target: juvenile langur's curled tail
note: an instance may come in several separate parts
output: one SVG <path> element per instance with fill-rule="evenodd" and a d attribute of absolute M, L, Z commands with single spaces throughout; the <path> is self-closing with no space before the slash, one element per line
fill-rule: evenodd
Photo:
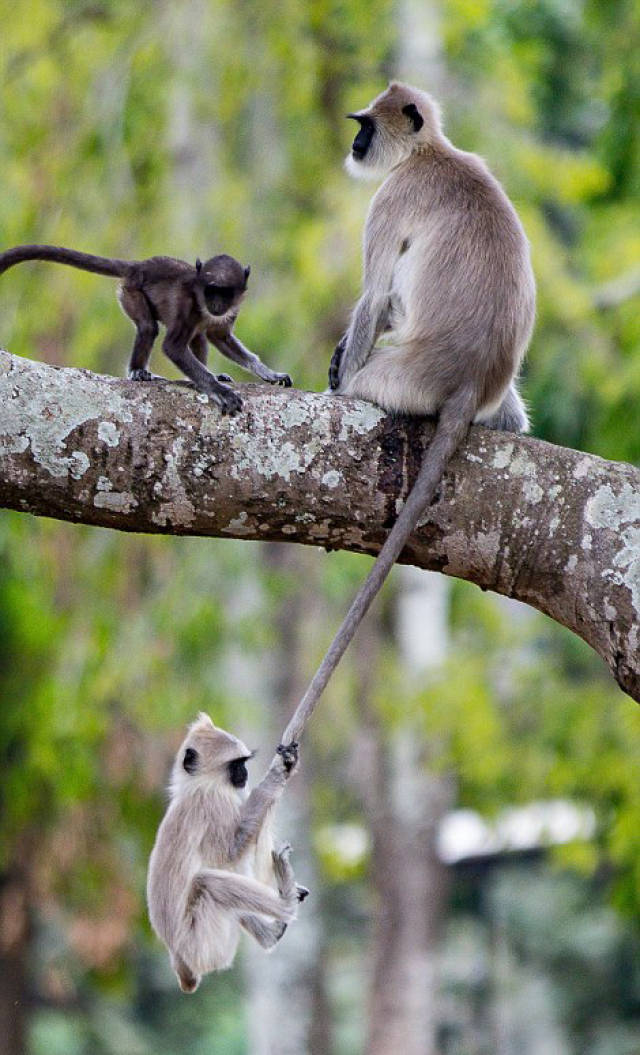
<path fill-rule="evenodd" d="M 415 415 L 438 415 L 435 435 L 424 457 L 416 482 L 369 575 L 357 595 L 284 735 L 296 739 L 365 613 L 431 501 L 451 457 L 463 441 L 472 422 L 510 431 L 527 431 L 529 421 L 515 381 L 532 332 L 535 312 L 535 288 L 526 236 L 507 195 L 479 157 L 456 149 L 443 134 L 437 105 L 425 92 L 395 81 L 366 108 L 350 115 L 360 126 L 346 162 L 353 175 L 385 179 L 372 201 L 365 225 L 363 289 L 347 331 L 334 352 L 329 373 L 330 389 L 337 394 L 365 398 L 388 410 Z"/>
<path fill-rule="evenodd" d="M 231 379 L 225 375 L 215 376 L 207 367 L 209 341 L 226 357 L 268 383 L 291 386 L 290 375 L 273 371 L 239 341 L 232 331 L 247 288 L 250 267 L 244 267 L 231 256 L 220 254 L 203 263 L 198 259 L 194 265 L 172 257 L 158 256 L 139 261 L 130 261 L 101 257 L 62 247 L 35 244 L 15 247 L 0 254 L 0 274 L 21 262 L 37 260 L 55 262 L 90 272 L 122 279 L 118 293 L 119 305 L 137 329 L 128 369 L 129 378 L 138 382 L 154 379 L 146 367 L 161 323 L 167 328 L 162 347 L 166 355 L 199 390 L 209 395 L 223 413 L 233 414 L 242 408 L 242 398 L 227 384 Z"/>
<path fill-rule="evenodd" d="M 263 780 L 247 795 L 247 763 L 254 754 L 237 737 L 216 727 L 208 715 L 201 713 L 190 727 L 173 764 L 170 804 L 160 826 L 149 862 L 147 892 L 149 915 L 153 928 L 169 950 L 172 965 L 183 992 L 194 992 L 203 974 L 232 965 L 242 929 L 268 951 L 278 942 L 297 913 L 297 905 L 309 892 L 297 884 L 289 861 L 290 845 L 274 850 L 270 829 L 274 807 L 298 762 L 298 743 L 279 747 Z"/>

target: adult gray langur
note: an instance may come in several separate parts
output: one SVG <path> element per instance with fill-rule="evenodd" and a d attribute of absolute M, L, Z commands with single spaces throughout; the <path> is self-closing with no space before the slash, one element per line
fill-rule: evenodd
<path fill-rule="evenodd" d="M 448 463 L 474 421 L 496 429 L 527 431 L 529 421 L 515 381 L 532 332 L 535 312 L 535 288 L 527 239 L 516 213 L 505 192 L 478 156 L 456 149 L 443 133 L 437 104 L 427 93 L 406 84 L 394 82 L 367 107 L 350 115 L 360 126 L 345 164 L 352 175 L 385 179 L 371 201 L 365 227 L 363 289 L 347 331 L 334 352 L 329 373 L 330 389 L 336 394 L 367 399 L 392 412 L 437 416 L 436 430 L 412 489 L 368 577 L 361 588 L 284 735 L 296 739 L 359 624 L 432 499 Z"/>

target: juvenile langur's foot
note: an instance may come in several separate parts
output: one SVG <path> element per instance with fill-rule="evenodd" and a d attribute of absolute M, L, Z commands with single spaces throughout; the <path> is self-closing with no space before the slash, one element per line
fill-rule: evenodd
<path fill-rule="evenodd" d="M 286 373 L 281 373 L 273 372 L 271 377 L 269 379 L 269 383 L 285 387 L 292 387 L 292 378 Z"/>
<path fill-rule="evenodd" d="M 233 416 L 241 410 L 243 405 L 241 397 L 231 389 L 217 382 L 214 388 L 213 384 L 202 389 L 213 401 L 219 408 L 223 415 Z"/>
<path fill-rule="evenodd" d="M 278 385 L 284 387 L 291 387 L 292 383 L 291 377 L 286 373 L 277 372 L 272 370 L 264 364 L 260 362 L 256 364 L 254 371 L 260 379 L 274 385 Z"/>
<path fill-rule="evenodd" d="M 289 842 L 285 842 L 277 851 L 273 849 L 272 854 L 274 862 L 287 861 L 292 853 L 292 847 Z"/>
<path fill-rule="evenodd" d="M 158 375 L 154 375 L 149 371 L 145 369 L 136 369 L 129 371 L 128 376 L 129 380 L 146 382 L 158 379 Z"/>
<path fill-rule="evenodd" d="M 216 375 L 218 381 L 224 384 L 233 384 L 233 378 L 229 375 L 225 373 L 221 373 Z"/>
<path fill-rule="evenodd" d="M 287 745 L 278 744 L 277 752 L 282 758 L 284 768 L 287 773 L 290 773 L 296 766 L 298 762 L 298 751 L 299 745 L 297 741 L 293 741 Z"/>

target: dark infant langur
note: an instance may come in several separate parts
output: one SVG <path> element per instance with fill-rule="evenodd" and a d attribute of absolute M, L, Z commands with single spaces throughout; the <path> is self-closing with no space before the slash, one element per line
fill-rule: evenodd
<path fill-rule="evenodd" d="M 23 245 L 0 254 L 0 274 L 19 262 L 31 260 L 46 260 L 121 279 L 118 296 L 121 307 L 133 322 L 137 331 L 128 369 L 130 379 L 145 381 L 153 378 L 146 368 L 161 323 L 167 328 L 162 347 L 166 355 L 200 390 L 210 396 L 223 413 L 234 414 L 242 408 L 242 399 L 226 382 L 232 381 L 227 375 L 216 376 L 207 369 L 208 342 L 214 344 L 223 355 L 268 383 L 291 386 L 289 374 L 275 372 L 263 364 L 258 356 L 246 349 L 232 332 L 247 285 L 250 269 L 226 254 L 215 256 L 203 263 L 197 259 L 195 266 L 175 258 L 159 256 L 140 261 L 128 261 L 101 257 L 60 247 L 44 245 Z"/>
<path fill-rule="evenodd" d="M 148 869 L 147 893 L 149 916 L 155 931 L 168 948 L 172 965 L 183 992 L 194 992 L 203 974 L 231 966 L 242 929 L 269 951 L 280 939 L 309 891 L 296 883 L 289 859 L 291 848 L 287 843 L 277 851 L 273 848 L 270 826 L 274 807 L 298 762 L 298 743 L 281 744 L 263 780 L 247 795 L 245 788 L 248 777 L 246 764 L 253 754 L 238 738 L 216 727 L 208 715 L 201 713 L 190 727 L 175 759 L 170 787 L 171 801 L 157 834 Z"/>
<path fill-rule="evenodd" d="M 414 485 L 368 577 L 358 593 L 300 705 L 298 718 L 291 722 L 286 735 L 304 724 L 359 624 L 432 499 L 449 461 L 475 421 L 496 429 L 527 431 L 527 414 L 516 388 L 516 377 L 532 332 L 535 310 L 535 289 L 527 239 L 512 204 L 480 158 L 455 148 L 442 131 L 437 104 L 423 91 L 394 81 L 367 107 L 351 115 L 360 125 L 347 160 L 347 171 L 356 176 L 384 179 L 370 205 L 364 233 L 363 292 L 353 311 L 349 328 L 333 354 L 329 374 L 330 389 L 337 394 L 364 398 L 387 410 L 416 415 L 437 415 L 437 426 Z"/>

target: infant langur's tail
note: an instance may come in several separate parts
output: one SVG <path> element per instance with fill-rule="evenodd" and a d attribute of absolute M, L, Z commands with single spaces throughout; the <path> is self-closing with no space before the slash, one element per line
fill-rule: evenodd
<path fill-rule="evenodd" d="M 434 437 L 425 455 L 415 483 L 367 578 L 359 590 L 316 673 L 298 706 L 282 738 L 283 744 L 298 739 L 319 698 L 372 602 L 376 596 L 423 514 L 431 502 L 451 458 L 464 440 L 477 409 L 477 398 L 474 390 L 465 388 L 457 391 L 441 408 Z"/>
<path fill-rule="evenodd" d="M 39 260 L 56 262 L 90 272 L 115 277 L 125 277 L 131 267 L 130 262 L 118 259 L 111 259 L 84 253 L 66 248 L 48 245 L 30 244 L 15 247 L 0 254 L 0 274 L 16 264 L 24 261 Z"/>

